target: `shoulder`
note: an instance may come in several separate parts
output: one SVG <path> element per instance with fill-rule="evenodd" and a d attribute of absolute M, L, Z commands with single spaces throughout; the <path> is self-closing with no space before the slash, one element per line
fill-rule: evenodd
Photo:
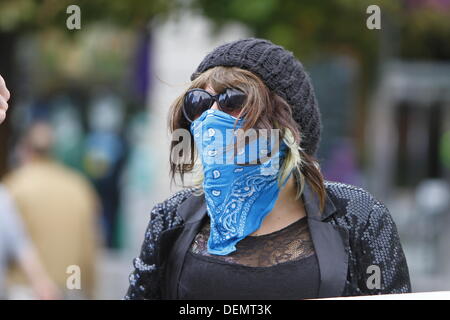
<path fill-rule="evenodd" d="M 387 207 L 370 193 L 362 188 L 342 183 L 326 181 L 327 193 L 335 204 L 337 211 L 330 222 L 348 231 L 348 239 L 347 248 L 349 255 L 349 263 L 348 282 L 346 295 L 367 295 L 401 293 L 411 292 L 411 287 L 407 262 L 401 244 L 399 235 L 395 224 Z M 381 272 L 380 289 L 369 289 L 367 285 L 369 281 L 367 271 L 374 266 L 378 266 Z"/>
<path fill-rule="evenodd" d="M 390 214 L 388 208 L 372 194 L 363 188 L 352 185 L 339 182 L 329 181 L 325 181 L 325 185 L 328 195 L 334 203 L 337 210 L 337 219 L 343 222 L 350 222 L 364 225 L 368 223 L 370 218 L 383 218 L 388 217 L 390 220 Z"/>
<path fill-rule="evenodd" d="M 197 189 L 193 187 L 189 188 L 185 188 L 173 194 L 169 197 L 163 201 L 156 204 L 153 208 L 150 213 L 150 219 L 154 227 L 161 230 L 173 227 L 182 223 L 182 219 L 177 214 L 177 210 L 180 205 L 187 199 L 194 194 Z"/>

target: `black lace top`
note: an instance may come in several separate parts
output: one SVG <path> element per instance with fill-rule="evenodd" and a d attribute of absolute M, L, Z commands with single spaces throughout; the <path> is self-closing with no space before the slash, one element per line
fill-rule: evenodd
<path fill-rule="evenodd" d="M 321 297 L 349 296 L 406 293 L 411 292 L 411 285 L 407 263 L 396 227 L 388 208 L 367 191 L 361 188 L 337 182 L 325 181 L 326 192 L 328 196 L 322 216 L 322 223 L 316 224 L 316 228 L 308 231 L 318 236 L 314 244 L 316 254 L 321 256 L 321 261 L 324 261 L 322 271 L 325 285 L 320 288 Z M 177 245 L 178 237 L 190 238 L 190 229 L 197 225 L 196 216 L 199 210 L 189 211 L 193 207 L 198 208 L 203 201 L 200 197 L 193 197 L 194 187 L 179 191 L 153 207 L 139 256 L 133 259 L 133 270 L 129 277 L 130 285 L 124 299 L 172 299 L 178 296 L 178 281 L 172 281 L 174 276 L 179 277 L 178 262 L 183 268 L 183 259 L 192 255 L 186 253 L 183 242 Z M 369 288 L 367 284 L 367 268 L 376 264 L 381 269 L 381 288 Z M 319 205 L 319 200 L 307 182 L 305 188 L 305 209 L 309 214 Z M 325 236 L 336 234 L 332 229 L 338 232 L 344 244 L 345 255 L 335 253 L 335 243 L 327 243 Z M 177 268 L 169 270 L 166 265 L 170 250 L 182 249 L 176 257 Z M 184 232 L 179 233 L 177 227 L 184 228 Z M 167 237 L 161 238 L 162 233 L 166 231 Z M 328 255 L 333 255 L 334 259 L 328 259 Z M 185 278 L 182 284 L 188 286 Z M 157 255 L 167 258 L 160 260 Z M 186 201 L 188 205 L 180 207 Z M 186 274 L 193 270 L 184 270 Z M 345 283 L 340 282 L 345 276 Z"/>
<path fill-rule="evenodd" d="M 214 255 L 207 253 L 207 243 L 209 235 L 209 218 L 207 218 L 200 231 L 196 236 L 186 256 L 180 280 L 178 293 L 180 299 L 300 299 L 317 297 L 319 282 L 319 273 L 318 264 L 309 231 L 306 216 L 282 229 L 269 234 L 258 236 L 248 236 L 237 243 L 235 252 L 225 256 Z"/>

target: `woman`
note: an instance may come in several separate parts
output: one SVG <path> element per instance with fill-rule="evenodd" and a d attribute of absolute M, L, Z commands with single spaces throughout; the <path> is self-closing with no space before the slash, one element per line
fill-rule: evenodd
<path fill-rule="evenodd" d="M 194 186 L 178 192 L 153 208 L 141 253 L 135 260 L 126 299 L 295 299 L 411 292 L 407 265 L 396 228 L 387 208 L 365 190 L 349 185 L 324 180 L 314 156 L 320 139 L 321 124 L 319 111 L 311 82 L 301 63 L 288 51 L 266 40 L 251 38 L 224 44 L 208 54 L 191 77 L 191 86 L 172 105 L 169 116 L 171 132 L 186 129 L 194 151 L 187 157 L 195 162 L 171 161 L 172 177 L 190 172 L 194 174 Z M 257 141 L 265 129 L 278 134 L 279 139 L 268 138 L 265 144 Z M 247 139 L 242 134 L 253 130 L 257 132 L 256 138 Z M 179 152 L 178 145 L 172 142 L 172 155 Z M 246 155 L 242 161 L 235 161 L 243 149 Z M 252 156 L 248 150 L 257 150 Z"/>

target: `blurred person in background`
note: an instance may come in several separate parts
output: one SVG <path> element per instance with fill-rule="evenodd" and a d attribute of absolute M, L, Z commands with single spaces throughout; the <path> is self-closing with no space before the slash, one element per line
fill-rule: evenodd
<path fill-rule="evenodd" d="M 25 231 L 14 203 L 5 187 L 0 184 L 0 299 L 8 298 L 5 281 L 8 266 L 11 261 L 15 262 L 26 275 L 28 280 L 31 285 L 36 296 L 40 299 L 57 299 L 61 297 L 57 287 L 48 275 L 39 258 L 34 247 Z"/>
<path fill-rule="evenodd" d="M 30 237 L 34 244 L 51 279 L 56 282 L 66 298 L 93 298 L 94 294 L 96 257 L 100 230 L 97 223 L 97 217 L 100 207 L 96 193 L 86 179 L 76 172 L 56 162 L 51 156 L 53 141 L 52 129 L 49 124 L 41 120 L 31 124 L 21 140 L 18 147 L 20 166 L 5 177 L 4 183 L 16 203 Z M 66 282 L 70 274 L 66 273 L 69 266 L 78 266 L 80 271 L 81 290 L 66 290 Z M 15 271 L 12 276 L 14 283 L 22 283 L 24 278 Z"/>
<path fill-rule="evenodd" d="M 90 132 L 89 130 L 85 140 L 83 160 L 83 168 L 96 190 L 100 198 L 102 211 L 101 218 L 105 239 L 105 245 L 112 249 L 120 247 L 120 243 L 119 234 L 120 234 L 119 213 L 121 194 L 120 179 L 126 159 L 127 148 L 121 133 L 125 114 L 123 103 L 119 97 L 111 93 L 103 93 L 97 95 L 90 106 L 88 115 Z"/>
<path fill-rule="evenodd" d="M 7 190 L 3 185 L 0 185 L 0 299 L 7 298 L 7 294 L 5 282 L 6 272 L 10 261 L 15 262 L 21 270 L 26 276 L 37 298 L 42 299 L 57 299 L 61 297 L 60 293 L 56 285 L 49 276 L 38 256 L 36 250 L 25 231 L 16 207 Z M 10 97 L 10 93 L 2 76 L 0 76 L 0 123 L 2 123 L 5 119 L 8 108 L 8 101 Z"/>

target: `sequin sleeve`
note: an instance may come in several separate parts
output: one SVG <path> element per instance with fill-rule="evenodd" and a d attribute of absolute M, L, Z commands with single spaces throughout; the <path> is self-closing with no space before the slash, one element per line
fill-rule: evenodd
<path fill-rule="evenodd" d="M 154 282 L 158 281 L 157 270 L 154 259 L 155 245 L 158 232 L 158 218 L 161 214 L 162 205 L 160 203 L 152 209 L 150 216 L 150 221 L 146 230 L 144 239 L 139 257 L 135 258 L 133 261 L 134 270 L 129 276 L 129 288 L 125 297 L 125 300 L 159 299 L 159 294 L 158 285 Z"/>
<path fill-rule="evenodd" d="M 193 193 L 194 188 L 186 188 L 174 194 L 163 202 L 157 204 L 152 210 L 150 214 L 150 220 L 145 233 L 144 239 L 139 256 L 133 260 L 134 271 L 129 276 L 129 288 L 124 298 L 126 300 L 161 299 L 160 282 L 160 269 L 156 262 L 156 251 L 160 234 L 164 231 L 181 224 L 182 220 L 176 213 L 178 206 Z"/>
<path fill-rule="evenodd" d="M 411 287 L 408 268 L 405 256 L 400 241 L 396 226 L 387 207 L 379 201 L 376 201 L 369 215 L 367 223 L 362 231 L 359 254 L 360 265 L 358 269 L 358 286 L 362 295 L 406 293 L 411 292 Z"/>

